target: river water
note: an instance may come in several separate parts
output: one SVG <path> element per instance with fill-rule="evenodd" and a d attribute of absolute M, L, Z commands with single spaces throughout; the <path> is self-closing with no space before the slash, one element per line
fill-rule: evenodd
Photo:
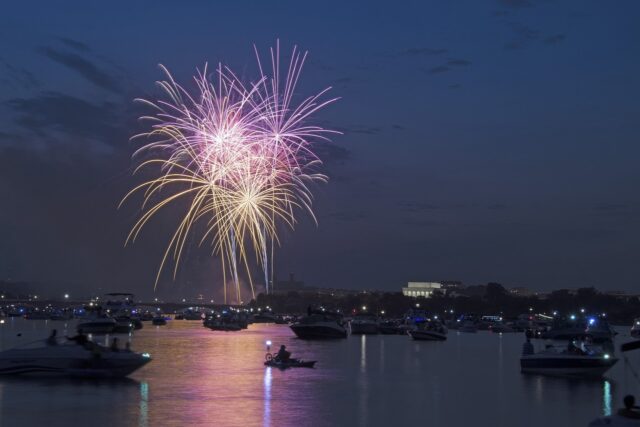
<path fill-rule="evenodd" d="M 242 332 L 212 332 L 196 321 L 173 320 L 158 328 L 146 322 L 144 328 L 121 340 L 130 339 L 134 350 L 151 353 L 153 361 L 124 381 L 18 378 L 0 377 L 0 426 L 13 426 L 170 426 L 396 426 L 413 425 L 459 427 L 538 426 L 584 426 L 594 418 L 615 411 L 624 394 L 640 391 L 629 367 L 621 360 L 604 379 L 587 381 L 524 375 L 518 370 L 523 334 L 461 333 L 451 331 L 446 342 L 416 342 L 405 336 L 352 336 L 347 339 L 327 342 L 297 340 L 287 325 L 254 324 Z M 73 334 L 74 323 L 30 320 L 10 318 L 0 325 L 1 349 L 46 336 L 50 328 L 57 328 L 60 334 Z M 298 358 L 318 361 L 315 369 L 291 369 L 284 371 L 263 367 L 266 340 L 272 340 L 274 352 L 282 342 Z M 623 328 L 615 346 L 629 340 L 628 329 Z M 630 354 L 630 366 L 638 370 L 640 357 Z"/>

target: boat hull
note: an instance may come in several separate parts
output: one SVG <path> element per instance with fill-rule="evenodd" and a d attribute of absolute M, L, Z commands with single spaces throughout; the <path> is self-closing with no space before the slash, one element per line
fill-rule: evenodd
<path fill-rule="evenodd" d="M 409 335 L 415 340 L 430 341 L 443 341 L 447 339 L 447 334 L 434 331 L 430 331 L 412 330 L 414 331 L 409 331 Z"/>
<path fill-rule="evenodd" d="M 379 333 L 379 328 L 377 324 L 373 323 L 367 323 L 351 322 L 351 334 L 356 335 L 361 335 L 365 334 L 370 335 L 374 335 Z"/>
<path fill-rule="evenodd" d="M 346 329 L 342 328 L 337 325 L 336 326 L 322 325 L 305 325 L 296 324 L 289 326 L 299 339 L 334 339 L 347 338 L 347 333 Z"/>
<path fill-rule="evenodd" d="M 521 372 L 535 374 L 559 376 L 577 376 L 600 377 L 616 363 L 618 359 L 614 358 L 590 357 L 565 357 L 561 356 L 555 357 L 538 357 L 534 356 L 526 357 L 521 357 Z"/>

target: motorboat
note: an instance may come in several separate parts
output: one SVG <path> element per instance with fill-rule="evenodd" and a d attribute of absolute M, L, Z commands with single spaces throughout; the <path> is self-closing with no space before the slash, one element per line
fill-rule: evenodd
<path fill-rule="evenodd" d="M 380 333 L 386 335 L 406 335 L 406 330 L 401 328 L 398 321 L 391 320 L 381 321 L 378 328 Z"/>
<path fill-rule="evenodd" d="M 118 334 L 128 334 L 134 330 L 134 321 L 130 317 L 126 316 L 119 316 L 114 319 L 116 322 L 115 326 L 112 332 Z"/>
<path fill-rule="evenodd" d="M 81 334 L 108 334 L 113 332 L 117 325 L 117 323 L 115 319 L 108 317 L 91 317 L 93 318 L 88 318 L 83 322 L 78 324 L 76 330 Z"/>
<path fill-rule="evenodd" d="M 372 314 L 364 313 L 359 313 L 350 321 L 351 333 L 355 335 L 370 334 L 379 334 L 379 322 L 377 316 Z"/>
<path fill-rule="evenodd" d="M 409 330 L 409 334 L 414 340 L 435 341 L 443 341 L 447 339 L 447 334 L 448 332 L 446 326 L 441 322 L 434 319 L 418 324 L 415 329 Z"/>
<path fill-rule="evenodd" d="M 541 334 L 539 338 L 554 340 L 572 340 L 572 339 L 584 337 L 587 325 L 584 319 L 579 319 L 572 315 L 568 319 L 556 318 L 549 329 Z"/>
<path fill-rule="evenodd" d="M 551 345 L 547 345 L 545 349 L 536 353 L 531 351 L 533 346 L 529 346 L 529 351 L 524 350 L 520 360 L 521 372 L 525 373 L 562 376 L 600 377 L 608 370 L 617 363 L 618 359 L 609 354 L 595 347 L 582 343 L 578 344 L 572 340 L 567 348 L 562 348 L 555 347 Z M 525 347 L 530 343 L 525 343 Z"/>
<path fill-rule="evenodd" d="M 511 325 L 507 323 L 501 322 L 496 322 L 490 326 L 490 330 L 495 333 L 512 333 L 517 332 L 516 328 Z"/>
<path fill-rule="evenodd" d="M 590 338 L 594 342 L 601 342 L 610 341 L 614 338 L 617 333 L 604 318 L 592 318 L 594 317 L 588 319 L 587 326 L 585 330 L 585 336 Z"/>
<path fill-rule="evenodd" d="M 167 324 L 167 319 L 162 315 L 156 315 L 152 320 L 152 324 L 156 326 L 162 326 Z"/>
<path fill-rule="evenodd" d="M 341 315 L 336 313 L 322 312 L 312 313 L 302 318 L 298 321 L 289 326 L 299 339 L 331 339 L 346 338 L 348 333 Z"/>
<path fill-rule="evenodd" d="M 243 329 L 242 325 L 230 316 L 224 316 L 217 314 L 219 315 L 209 316 L 203 321 L 203 325 L 208 328 L 215 331 L 221 331 L 232 332 L 239 331 Z"/>
<path fill-rule="evenodd" d="M 461 323 L 458 329 L 460 332 L 469 333 L 476 333 L 478 330 L 477 323 L 472 320 L 466 320 L 462 322 Z"/>
<path fill-rule="evenodd" d="M 315 361 L 305 361 L 298 359 L 279 360 L 272 353 L 267 353 L 266 358 L 264 365 L 270 367 L 274 367 L 280 369 L 285 369 L 294 367 L 309 368 L 313 368 L 317 362 Z"/>
<path fill-rule="evenodd" d="M 125 377 L 150 362 L 152 357 L 147 353 L 137 353 L 125 350 L 115 351 L 88 341 L 85 345 L 69 341 L 64 342 L 45 340 L 41 340 L 8 350 L 0 352 L 0 375 L 29 375 L 91 377 L 106 378 Z"/>
<path fill-rule="evenodd" d="M 253 315 L 252 318 L 253 323 L 276 323 L 277 317 L 270 312 L 260 312 L 258 313 Z"/>
<path fill-rule="evenodd" d="M 632 409 L 632 413 L 630 414 L 625 410 L 621 410 L 615 414 L 598 418 L 592 421 L 588 426 L 589 427 L 609 426 L 610 427 L 636 427 L 640 426 L 640 418 L 638 418 L 637 407 Z M 640 339 L 621 345 L 621 352 L 624 353 L 630 351 L 640 349 Z M 624 360 L 625 364 L 630 362 L 625 356 Z"/>
<path fill-rule="evenodd" d="M 630 331 L 630 335 L 635 338 L 640 338 L 640 318 L 636 318 L 635 320 L 634 318 L 633 324 Z"/>

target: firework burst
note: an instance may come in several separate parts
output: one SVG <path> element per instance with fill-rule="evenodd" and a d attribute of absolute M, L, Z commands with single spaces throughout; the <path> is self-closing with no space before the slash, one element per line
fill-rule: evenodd
<path fill-rule="evenodd" d="M 263 270 L 267 293 L 272 276 L 274 246 L 279 243 L 277 230 L 280 223 L 293 228 L 296 223 L 296 211 L 307 211 L 313 217 L 310 183 L 327 181 L 327 177 L 318 172 L 321 161 L 314 153 L 312 144 L 327 141 L 330 134 L 337 132 L 313 125 L 310 121 L 316 112 L 338 98 L 324 99 L 329 88 L 295 103 L 294 95 L 307 54 L 294 47 L 282 80 L 279 44 L 270 50 L 270 72 L 266 72 L 256 48 L 256 55 L 259 75 L 256 81 L 244 82 L 229 68 L 220 64 L 210 78 L 207 66 L 194 77 L 197 90 L 192 94 L 175 81 L 167 69 L 161 66 L 167 80 L 157 82 L 165 96 L 157 101 L 137 100 L 154 109 L 154 115 L 141 117 L 150 123 L 150 130 L 132 138 L 145 138 L 145 144 L 134 153 L 134 159 L 142 159 L 135 171 L 151 168 L 159 172 L 156 177 L 133 188 L 123 199 L 122 203 L 134 193 L 143 193 L 142 214 L 130 231 L 127 242 L 135 240 L 149 220 L 165 207 L 178 203 L 186 209 L 170 239 L 161 261 L 156 278 L 156 285 L 167 262 L 174 262 L 173 274 L 175 278 L 187 239 L 199 231 L 198 242 L 211 244 L 213 254 L 221 257 L 225 302 L 227 298 L 227 276 L 233 281 L 237 301 L 241 301 L 239 271 L 245 271 L 254 297 L 254 288 L 249 265 L 256 261 Z"/>

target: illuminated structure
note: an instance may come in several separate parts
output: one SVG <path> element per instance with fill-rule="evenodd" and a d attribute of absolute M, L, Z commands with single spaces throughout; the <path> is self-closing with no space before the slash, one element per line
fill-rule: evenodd
<path fill-rule="evenodd" d="M 442 288 L 442 284 L 439 282 L 408 282 L 408 286 L 402 288 L 403 295 L 411 297 L 430 297 L 435 290 L 440 291 Z"/>

